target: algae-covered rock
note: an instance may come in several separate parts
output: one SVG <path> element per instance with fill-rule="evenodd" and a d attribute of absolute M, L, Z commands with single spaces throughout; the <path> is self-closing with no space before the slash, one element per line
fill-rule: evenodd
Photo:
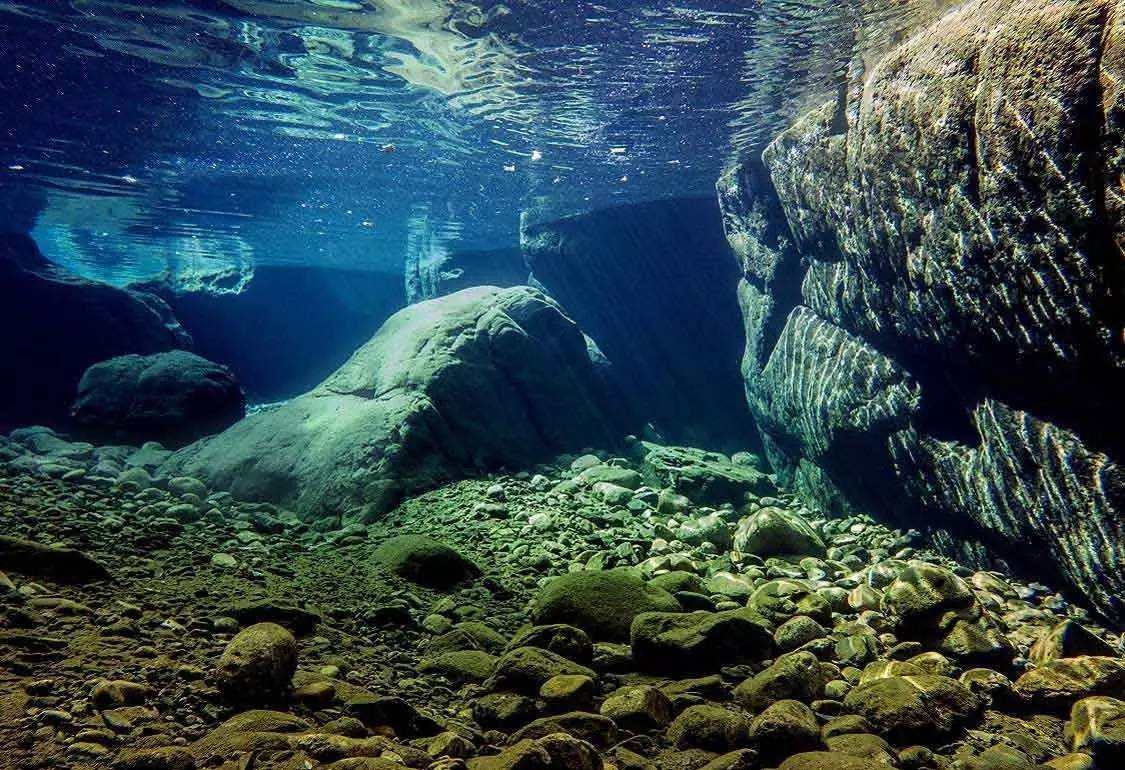
<path fill-rule="evenodd" d="M 759 712 L 778 700 L 795 700 L 810 702 L 820 697 L 824 690 L 826 679 L 819 660 L 810 652 L 797 652 L 779 657 L 772 665 L 744 681 L 735 688 L 733 695 L 739 703 L 752 712 Z"/>
<path fill-rule="evenodd" d="M 643 473 L 649 484 L 658 488 L 668 488 L 700 505 L 720 505 L 727 502 L 737 504 L 742 503 L 748 494 L 761 496 L 774 494 L 778 489 L 771 478 L 753 467 L 735 464 L 725 455 L 687 447 L 664 446 L 648 442 L 640 442 L 635 452 L 641 457 Z"/>
<path fill-rule="evenodd" d="M 546 624 L 548 625 L 531 626 L 520 630 L 506 645 L 506 650 L 527 646 L 545 649 L 570 660 L 582 663 L 589 663 L 593 655 L 593 645 L 588 635 L 579 628 L 564 624 Z"/>
<path fill-rule="evenodd" d="M 698 704 L 687 708 L 677 716 L 667 731 L 667 739 L 678 748 L 699 748 L 718 752 L 734 750 L 749 744 L 749 726 L 747 720 L 741 713 L 712 704 Z"/>
<path fill-rule="evenodd" d="M 492 673 L 498 660 L 497 656 L 492 655 L 482 650 L 457 650 L 441 653 L 432 657 L 424 658 L 419 662 L 419 670 L 428 673 L 437 673 L 455 681 L 483 681 Z"/>
<path fill-rule="evenodd" d="M 747 602 L 747 606 L 771 622 L 779 625 L 792 617 L 799 615 L 807 616 L 824 625 L 831 625 L 831 607 L 826 599 L 803 582 L 791 579 L 780 579 L 767 582 L 758 587 Z"/>
<path fill-rule="evenodd" d="M 239 632 L 228 644 L 217 664 L 215 675 L 216 685 L 228 700 L 239 702 L 263 703 L 281 696 L 289 690 L 297 664 L 297 642 L 289 631 L 273 623 L 258 623 Z"/>
<path fill-rule="evenodd" d="M 635 571 L 625 569 L 602 571 L 578 571 L 556 577 L 540 590 L 532 609 L 533 620 L 538 624 L 561 623 L 576 626 L 596 640 L 628 640 L 632 619 L 644 612 L 666 612 L 680 610 L 679 602 L 669 593 L 646 583 Z"/>
<path fill-rule="evenodd" d="M 419 535 L 400 535 L 389 539 L 380 544 L 375 553 L 376 560 L 399 576 L 416 583 L 436 587 L 448 587 L 481 573 L 476 565 L 449 546 L 430 537 Z"/>
<path fill-rule="evenodd" d="M 618 689 L 607 696 L 600 708 L 601 715 L 608 717 L 620 728 L 635 732 L 644 732 L 665 726 L 672 720 L 673 708 L 668 698 L 657 688 L 650 685 L 630 685 Z"/>
<path fill-rule="evenodd" d="M 668 674 L 712 672 L 724 666 L 764 659 L 773 650 L 769 624 L 751 610 L 740 609 L 714 613 L 710 612 L 678 613 L 650 612 L 637 615 L 632 622 L 630 637 L 634 663 L 645 669 Z"/>
<path fill-rule="evenodd" d="M 914 676 L 895 676 L 876 679 L 860 684 L 849 692 L 844 700 L 845 707 L 867 719 L 882 736 L 899 745 L 931 741 L 936 737 L 949 735 L 978 711 L 982 704 L 976 695 L 958 681 L 948 677 L 927 674 Z"/>
<path fill-rule="evenodd" d="M 472 758 L 468 764 L 469 770 L 601 770 L 603 764 L 596 747 L 561 730 L 538 738 L 525 737 L 496 755 Z"/>
<path fill-rule="evenodd" d="M 585 712 L 568 712 L 563 714 L 544 717 L 533 721 L 514 733 L 509 739 L 510 743 L 515 744 L 527 739 L 538 739 L 557 733 L 564 733 L 587 742 L 599 748 L 604 749 L 613 743 L 617 736 L 617 728 L 613 720 L 603 715 Z"/>
<path fill-rule="evenodd" d="M 968 584 L 948 569 L 922 562 L 916 562 L 909 565 L 887 589 L 884 596 L 886 608 L 900 619 L 903 625 L 908 625 L 921 621 L 929 622 L 944 611 L 961 609 L 971 606 L 976 600 Z"/>
<path fill-rule="evenodd" d="M 795 514 L 776 507 L 766 507 L 739 522 L 734 538 L 734 548 L 742 553 L 753 554 L 761 557 L 782 556 L 798 557 L 809 556 L 821 557 L 825 555 L 826 547 L 821 537 L 805 521 Z"/>
<path fill-rule="evenodd" d="M 1044 664 L 1021 675 L 1015 682 L 1016 694 L 1035 707 L 1048 710 L 1067 710 L 1076 701 L 1090 696 L 1101 695 L 1115 696 L 1125 690 L 1125 659 L 1105 656 L 1085 656 L 1074 658 L 1062 658 Z"/>
<path fill-rule="evenodd" d="M 819 726 L 815 715 L 807 705 L 795 700 L 779 700 L 770 705 L 753 719 L 750 724 L 750 738 L 759 748 L 760 756 L 765 764 L 800 752 L 813 750 L 819 748 L 821 744 Z"/>
<path fill-rule="evenodd" d="M 499 659 L 489 680 L 485 683 L 485 687 L 492 690 L 509 689 L 535 694 L 547 680 L 560 675 L 578 675 L 593 678 L 597 675 L 593 670 L 549 651 L 533 647 L 520 647 L 504 653 Z"/>
<path fill-rule="evenodd" d="M 879 761 L 837 752 L 814 751 L 797 754 L 788 758 L 779 766 L 778 770 L 886 770 L 887 765 Z"/>

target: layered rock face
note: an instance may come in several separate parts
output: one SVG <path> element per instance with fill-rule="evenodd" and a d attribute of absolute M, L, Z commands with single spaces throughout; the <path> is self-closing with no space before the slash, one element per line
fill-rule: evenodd
<path fill-rule="evenodd" d="M 733 294 L 739 277 L 720 234 L 719 211 L 713 199 L 673 199 L 609 209 L 522 228 L 522 248 L 532 273 L 532 282 L 543 286 L 602 348 L 611 361 L 636 412 L 652 422 L 667 439 L 699 446 L 741 448 L 753 427 L 743 403 L 736 365 L 741 349 L 739 317 Z"/>
<path fill-rule="evenodd" d="M 1120 82 L 1125 68 L 1125 26 L 1114 2 L 976 1 L 954 10 L 888 53 L 850 87 L 846 102 L 815 108 L 769 145 L 761 159 L 726 173 L 717 186 L 727 234 L 744 268 L 739 293 L 748 341 L 742 367 L 748 398 L 774 466 L 808 495 L 828 505 L 854 504 L 894 514 L 902 521 L 987 541 L 1013 561 L 1050 562 L 1108 616 L 1125 616 L 1125 439 L 1118 426 L 1125 371 L 1122 151 Z"/>
<path fill-rule="evenodd" d="M 74 276 L 45 259 L 30 236 L 19 234 L 0 235 L 0 329 L 0 357 L 5 363 L 6 374 L 0 387 L 0 426 L 17 426 L 33 424 L 64 425 L 79 381 L 86 369 L 96 362 L 128 353 L 147 354 L 191 346 L 191 338 L 175 320 L 167 304 L 153 294 L 123 289 Z"/>
<path fill-rule="evenodd" d="M 240 386 L 230 370 L 187 351 L 170 351 L 146 356 L 132 355 L 117 357 L 90 367 L 82 377 L 72 412 L 75 423 L 85 432 L 95 438 L 111 441 L 138 444 L 156 440 L 166 446 L 181 446 L 204 436 L 222 431 L 245 415 L 245 397 Z"/>
<path fill-rule="evenodd" d="M 603 374 L 591 358 L 586 337 L 552 300 L 532 288 L 477 287 L 408 307 L 392 316 L 373 338 L 318 387 L 276 409 L 252 415 L 221 434 L 180 450 L 164 468 L 169 475 L 193 475 L 240 498 L 279 502 L 304 514 L 373 516 L 397 504 L 403 496 L 451 479 L 507 464 L 523 464 L 570 449 L 615 443 L 625 432 L 617 402 L 610 397 Z"/>

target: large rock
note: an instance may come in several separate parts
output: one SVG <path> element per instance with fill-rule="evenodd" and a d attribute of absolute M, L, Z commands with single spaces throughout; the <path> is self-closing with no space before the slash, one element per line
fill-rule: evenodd
<path fill-rule="evenodd" d="M 45 577 L 61 583 L 81 583 L 111 579 L 111 573 L 103 564 L 82 551 L 63 547 L 55 547 L 6 535 L 0 535 L 0 563 L 5 570 L 36 577 Z"/>
<path fill-rule="evenodd" d="M 780 657 L 770 666 L 738 685 L 733 692 L 734 698 L 751 712 L 760 712 L 778 700 L 795 700 L 810 702 L 820 697 L 826 684 L 826 677 L 817 658 L 810 652 L 797 652 Z"/>
<path fill-rule="evenodd" d="M 419 535 L 400 535 L 391 538 L 380 544 L 375 553 L 376 560 L 401 577 L 416 583 L 440 588 L 450 586 L 481 573 L 479 567 L 451 547 L 430 537 Z"/>
<path fill-rule="evenodd" d="M 157 441 L 167 446 L 181 446 L 204 436 L 220 432 L 243 417 L 245 413 L 245 398 L 241 388 L 229 369 L 186 351 L 178 350 L 144 356 L 134 355 L 120 356 L 91 366 L 81 378 L 71 416 L 84 432 L 103 440 L 139 444 L 149 441 Z"/>
<path fill-rule="evenodd" d="M 701 446 L 742 446 L 754 427 L 744 407 L 737 366 L 741 345 L 741 325 L 735 300 L 738 272 L 721 233 L 719 209 L 714 200 L 700 197 L 661 200 L 606 209 L 548 222 L 522 224 L 521 246 L 534 281 L 545 287 L 600 345 L 616 369 L 632 404 L 670 440 Z"/>
<path fill-rule="evenodd" d="M 276 409 L 255 414 L 217 436 L 195 443 L 173 456 L 165 471 L 198 477 L 241 498 L 273 501 L 307 514 L 375 515 L 395 505 L 403 496 L 454 478 L 505 465 L 519 465 L 586 445 L 613 445 L 623 429 L 599 368 L 591 361 L 584 335 L 553 301 L 531 288 L 479 287 L 408 307 L 393 316 L 352 358 L 318 387 Z"/>
<path fill-rule="evenodd" d="M 860 51 L 838 101 L 813 109 L 775 139 L 761 157 L 725 173 L 717 186 L 727 234 L 744 270 L 739 293 L 748 343 L 742 365 L 747 395 L 769 457 L 781 479 L 823 506 L 877 510 L 930 530 L 938 544 L 986 542 L 1016 567 L 1064 577 L 1108 616 L 1125 617 L 1125 439 L 1112 421 L 1125 380 L 1122 247 L 1125 219 L 1121 144 L 1125 42 L 1113 0 L 1081 0 L 1061 6 L 1048 0 L 975 0 L 948 11 L 892 47 Z"/>
<path fill-rule="evenodd" d="M 596 640 L 629 640 L 631 624 L 640 613 L 676 611 L 680 609 L 679 602 L 668 592 L 648 584 L 632 570 L 624 568 L 604 571 L 585 570 L 561 575 L 548 582 L 535 598 L 532 610 L 533 620 L 539 624 L 562 623 L 580 628 Z"/>
<path fill-rule="evenodd" d="M 748 495 L 767 496 L 778 492 L 772 477 L 754 467 L 734 463 L 724 454 L 690 447 L 667 446 L 641 441 L 634 448 L 634 453 L 641 462 L 646 481 L 655 487 L 667 487 L 701 505 L 719 506 L 725 503 L 742 504 Z"/>
<path fill-rule="evenodd" d="M 709 612 L 679 613 L 650 612 L 637 615 L 632 622 L 630 637 L 634 662 L 640 667 L 660 673 L 676 674 L 683 672 L 714 672 L 725 666 L 756 661 L 768 657 L 772 649 L 771 629 L 767 622 L 751 610 L 740 609 L 713 613 Z"/>
<path fill-rule="evenodd" d="M 1045 710 L 1068 710 L 1074 702 L 1087 697 L 1102 695 L 1116 696 L 1125 690 L 1125 659 L 1115 657 L 1095 656 L 1056 659 L 1024 673 L 1015 683 L 1015 692 L 1031 706 Z"/>
<path fill-rule="evenodd" d="M 0 357 L 9 373 L 0 384 L 0 429 L 35 424 L 58 426 L 65 424 L 80 379 L 87 368 L 99 361 L 130 353 L 147 354 L 191 346 L 191 338 L 178 324 L 165 302 L 150 294 L 123 289 L 75 276 L 45 259 L 29 235 L 0 234 L 0 329 Z"/>
<path fill-rule="evenodd" d="M 228 700 L 240 703 L 263 703 L 280 697 L 289 691 L 292 678 L 296 670 L 298 654 L 297 643 L 292 634 L 281 626 L 271 623 L 258 623 L 239 632 L 228 644 L 218 662 L 215 678 L 218 688 Z"/>
<path fill-rule="evenodd" d="M 795 514 L 778 508 L 766 507 L 739 522 L 734 538 L 735 549 L 743 553 L 756 555 L 763 558 L 774 556 L 800 557 L 809 556 L 823 557 L 827 549 L 822 539 L 809 524 Z"/>
<path fill-rule="evenodd" d="M 847 709 L 866 718 L 878 732 L 892 742 L 903 745 L 933 740 L 937 737 L 948 736 L 978 711 L 982 705 L 977 696 L 957 680 L 947 677 L 929 674 L 914 676 L 896 676 L 874 679 L 859 685 L 849 692 L 843 702 Z"/>

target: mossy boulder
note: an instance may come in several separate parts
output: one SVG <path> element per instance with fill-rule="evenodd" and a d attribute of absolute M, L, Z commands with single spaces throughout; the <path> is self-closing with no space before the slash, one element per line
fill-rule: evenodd
<path fill-rule="evenodd" d="M 581 482 L 591 486 L 598 483 L 607 483 L 633 491 L 640 487 L 644 481 L 641 476 L 636 470 L 609 465 L 600 464 L 584 470 L 577 478 Z"/>
<path fill-rule="evenodd" d="M 817 749 L 821 746 L 820 731 L 816 716 L 808 706 L 796 700 L 781 700 L 772 704 L 750 722 L 750 738 L 759 748 L 760 758 L 765 765 L 799 752 Z"/>
<path fill-rule="evenodd" d="M 481 681 L 490 676 L 499 658 L 482 650 L 456 650 L 441 653 L 432 657 L 424 658 L 419 662 L 419 670 L 426 673 L 436 673 L 457 682 L 470 681 Z"/>
<path fill-rule="evenodd" d="M 929 626 L 936 617 L 947 611 L 967 609 L 976 602 L 969 584 L 949 570 L 942 567 L 921 562 L 912 562 L 885 591 L 884 602 L 887 610 L 899 619 L 901 625 L 906 626 L 919 623 Z"/>
<path fill-rule="evenodd" d="M 775 507 L 765 507 L 740 521 L 734 536 L 734 548 L 743 553 L 752 554 L 765 558 L 776 556 L 781 557 L 801 557 L 808 556 L 823 557 L 827 551 L 824 541 L 806 521 L 794 513 Z"/>
<path fill-rule="evenodd" d="M 752 712 L 760 712 L 778 700 L 798 700 L 804 702 L 810 702 L 822 696 L 827 679 L 821 668 L 821 662 L 810 652 L 795 652 L 778 658 L 772 665 L 750 678 L 743 681 L 734 691 L 734 697 L 739 703 Z"/>
<path fill-rule="evenodd" d="M 965 685 L 949 677 L 928 674 L 916 676 L 897 676 L 875 679 L 859 685 L 849 692 L 844 701 L 847 710 L 865 717 L 880 734 L 898 745 L 929 742 L 950 735 L 981 708 L 982 702 Z"/>
<path fill-rule="evenodd" d="M 215 674 L 216 685 L 227 700 L 242 703 L 264 703 L 282 696 L 290 689 L 292 677 L 296 670 L 298 653 L 296 640 L 288 630 L 274 623 L 258 623 L 239 632 L 228 644 L 219 660 Z"/>
<path fill-rule="evenodd" d="M 698 673 L 718 671 L 722 666 L 761 660 L 772 653 L 771 629 L 767 622 L 751 610 L 744 608 L 720 612 L 667 613 L 663 612 L 642 613 L 633 620 L 630 636 L 633 658 L 637 665 L 647 670 L 664 673 Z"/>
<path fill-rule="evenodd" d="M 791 579 L 780 579 L 767 582 L 756 589 L 747 602 L 747 606 L 777 626 L 794 616 L 801 615 L 809 617 L 825 626 L 830 626 L 832 622 L 832 610 L 827 600 L 802 581 Z"/>
<path fill-rule="evenodd" d="M 719 752 L 729 751 L 749 745 L 749 727 L 747 719 L 740 713 L 711 704 L 699 704 L 688 707 L 675 718 L 666 733 L 668 741 L 674 746 L 680 749 L 696 748 Z"/>
<path fill-rule="evenodd" d="M 681 609 L 679 602 L 668 592 L 648 584 L 633 570 L 618 569 L 602 571 L 579 571 L 556 577 L 543 587 L 533 603 L 532 614 L 534 622 L 538 624 L 562 623 L 578 627 L 595 640 L 625 641 L 629 639 L 630 627 L 635 617 L 643 612 L 671 612 Z"/>
<path fill-rule="evenodd" d="M 779 770 L 887 770 L 888 765 L 873 759 L 852 756 L 848 754 L 837 752 L 814 751 L 797 754 L 788 758 L 779 766 Z"/>
<path fill-rule="evenodd" d="M 1058 659 L 1026 672 L 1015 683 L 1015 693 L 1030 706 L 1040 709 L 1055 711 L 1067 711 L 1077 700 L 1096 695 L 1116 696 L 1125 691 L 1125 659 L 1105 656 L 1084 656 L 1080 657 Z"/>
<path fill-rule="evenodd" d="M 378 562 L 402 578 L 424 585 L 440 588 L 448 587 L 480 574 L 480 568 L 449 546 L 428 536 L 418 535 L 400 535 L 384 541 L 376 550 L 375 557 Z"/>
<path fill-rule="evenodd" d="M 527 739 L 537 740 L 558 733 L 564 733 L 603 749 L 614 743 L 617 737 L 617 727 L 613 720 L 600 714 L 576 711 L 562 714 L 543 717 L 533 721 L 519 730 L 510 737 L 510 743 L 515 744 Z"/>
<path fill-rule="evenodd" d="M 570 660 L 586 664 L 593 659 L 593 645 L 588 635 L 579 628 L 564 624 L 550 624 L 546 625 L 525 627 L 519 631 L 506 646 L 506 650 L 527 646 L 545 649 Z"/>
<path fill-rule="evenodd" d="M 521 647 L 504 653 L 497 662 L 492 675 L 485 684 L 486 689 L 495 690 L 506 689 L 535 694 L 547 680 L 560 675 L 578 675 L 596 678 L 595 671 L 549 651 L 533 647 Z"/>
<path fill-rule="evenodd" d="M 667 488 L 688 498 L 696 504 L 718 506 L 725 502 L 742 503 L 748 495 L 764 496 L 776 494 L 777 488 L 772 478 L 750 466 L 735 464 L 724 454 L 688 447 L 665 446 L 643 441 L 638 443 L 635 452 L 642 461 L 642 471 L 647 482 L 655 488 Z"/>

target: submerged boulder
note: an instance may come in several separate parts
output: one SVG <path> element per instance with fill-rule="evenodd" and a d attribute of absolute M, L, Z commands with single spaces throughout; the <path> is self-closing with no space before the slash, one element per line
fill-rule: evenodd
<path fill-rule="evenodd" d="M 230 370 L 187 351 L 178 350 L 144 356 L 130 355 L 117 357 L 92 365 L 82 377 L 71 413 L 74 420 L 87 433 L 100 439 L 133 443 L 157 441 L 167 446 L 180 446 L 207 435 L 219 432 L 241 419 L 245 413 L 245 398 L 241 388 Z"/>
<path fill-rule="evenodd" d="M 772 639 L 768 623 L 749 608 L 717 612 L 679 613 L 653 612 L 638 614 L 632 622 L 630 638 L 634 661 L 642 668 L 662 673 L 717 671 L 724 666 L 763 659 L 772 652 Z"/>
<path fill-rule="evenodd" d="M 531 288 L 477 287 L 408 307 L 392 316 L 366 345 L 320 386 L 274 410 L 255 414 L 219 435 L 193 444 L 174 455 L 164 468 L 169 474 L 194 476 L 239 498 L 279 502 L 301 513 L 370 517 L 390 509 L 406 495 L 450 480 L 504 465 L 522 465 L 582 445 L 613 445 L 624 430 L 600 368 L 592 361 L 582 332 L 551 299 Z"/>
<path fill-rule="evenodd" d="M 795 514 L 776 507 L 765 507 L 740 522 L 734 536 L 734 544 L 737 551 L 762 557 L 781 556 L 797 557 L 808 556 L 823 557 L 827 549 L 822 539 L 809 524 Z"/>
<path fill-rule="evenodd" d="M 772 478 L 751 465 L 737 464 L 724 454 L 689 447 L 667 446 L 641 441 L 634 448 L 634 453 L 640 461 L 645 480 L 654 487 L 666 487 L 684 496 L 696 504 L 717 506 L 729 502 L 737 505 L 744 502 L 748 494 L 763 496 L 775 494 L 777 489 Z"/>
<path fill-rule="evenodd" d="M 258 623 L 239 632 L 227 646 L 218 662 L 215 674 L 216 685 L 228 700 L 238 702 L 266 702 L 287 692 L 297 665 L 298 652 L 296 640 L 289 631 L 274 623 Z"/>
<path fill-rule="evenodd" d="M 59 426 L 65 423 L 79 380 L 88 367 L 100 361 L 129 353 L 146 354 L 191 346 L 191 338 L 179 325 L 168 306 L 156 296 L 81 278 L 47 261 L 29 235 L 0 234 L 0 329 L 0 358 L 11 373 L 0 382 L 0 428 L 37 424 Z"/>
<path fill-rule="evenodd" d="M 671 612 L 680 610 L 680 604 L 673 595 L 664 590 L 648 584 L 632 570 L 618 569 L 603 571 L 579 571 L 558 576 L 545 585 L 536 598 L 532 610 L 533 619 L 537 624 L 559 623 L 577 626 L 596 640 L 628 640 L 633 619 L 644 612 Z"/>
<path fill-rule="evenodd" d="M 410 581 L 434 587 L 445 587 L 455 584 L 480 573 L 480 569 L 471 561 L 449 546 L 430 537 L 419 535 L 400 535 L 383 542 L 376 551 L 375 558 L 393 572 Z"/>

